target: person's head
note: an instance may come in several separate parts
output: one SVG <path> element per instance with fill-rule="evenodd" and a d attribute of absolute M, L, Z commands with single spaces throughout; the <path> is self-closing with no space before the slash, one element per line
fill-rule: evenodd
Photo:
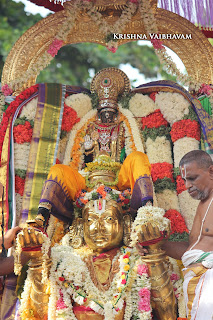
<path fill-rule="evenodd" d="M 186 154 L 181 160 L 179 164 L 180 172 L 183 179 L 184 179 L 185 185 L 191 197 L 198 200 L 204 200 L 208 198 L 213 189 L 213 163 L 212 159 L 209 154 L 204 151 L 200 150 L 193 150 Z"/>
<path fill-rule="evenodd" d="M 82 212 L 83 219 L 83 223 L 84 239 L 89 248 L 96 252 L 103 252 L 112 249 L 121 245 L 123 237 L 124 227 L 123 215 L 119 206 L 116 201 L 112 200 L 98 199 L 100 200 L 90 200 L 85 206 Z"/>
<path fill-rule="evenodd" d="M 130 89 L 130 81 L 126 74 L 121 70 L 113 67 L 111 68 L 106 68 L 99 71 L 94 77 L 91 82 L 91 93 L 97 94 L 98 98 L 98 103 L 97 108 L 99 117 L 102 123 L 109 123 L 114 122 L 114 118 L 115 118 L 118 112 L 118 97 L 126 93 L 129 93 Z"/>
<path fill-rule="evenodd" d="M 118 114 L 117 110 L 112 109 L 108 108 L 104 108 L 106 109 L 101 109 L 98 113 L 98 115 L 102 123 L 112 123 L 116 121 L 117 114 Z"/>

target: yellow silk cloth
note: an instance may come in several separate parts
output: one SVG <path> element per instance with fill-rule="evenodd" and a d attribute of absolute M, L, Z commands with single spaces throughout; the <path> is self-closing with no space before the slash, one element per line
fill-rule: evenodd
<path fill-rule="evenodd" d="M 121 167 L 118 178 L 118 189 L 120 190 L 124 190 L 128 188 L 131 188 L 131 192 L 133 190 L 135 183 L 136 180 L 140 177 L 142 177 L 146 175 L 149 176 L 151 175 L 151 166 L 148 159 L 147 155 L 143 153 L 138 151 L 134 151 L 129 155 L 126 158 L 122 166 Z"/>
<path fill-rule="evenodd" d="M 150 176 L 151 168 L 147 155 L 141 152 L 135 151 L 128 155 L 121 167 L 118 178 L 118 190 L 124 190 L 130 187 L 132 192 L 135 182 L 139 177 L 146 175 Z M 63 189 L 67 192 L 70 199 L 75 200 L 76 193 L 80 190 L 86 188 L 85 178 L 76 170 L 66 165 L 57 164 L 52 167 L 49 173 L 47 180 L 57 180 L 61 186 L 63 184 Z"/>

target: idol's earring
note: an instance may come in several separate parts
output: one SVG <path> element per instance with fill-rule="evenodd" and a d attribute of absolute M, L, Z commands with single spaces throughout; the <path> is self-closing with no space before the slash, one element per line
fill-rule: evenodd
<path fill-rule="evenodd" d="M 131 240 L 131 232 L 132 220 L 130 215 L 129 214 L 125 214 L 123 218 L 124 224 L 123 241 L 124 245 L 126 246 L 130 246 Z"/>
<path fill-rule="evenodd" d="M 83 229 L 82 219 L 80 218 L 75 218 L 73 222 L 71 227 L 70 228 L 69 234 L 70 240 L 70 245 L 74 248 L 76 249 L 81 247 L 84 244 Z"/>

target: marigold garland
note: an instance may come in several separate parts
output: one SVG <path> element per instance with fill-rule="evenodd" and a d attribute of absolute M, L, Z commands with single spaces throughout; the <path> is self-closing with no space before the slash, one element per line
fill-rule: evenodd
<path fill-rule="evenodd" d="M 200 141 L 201 136 L 200 133 L 200 126 L 198 122 L 197 121 L 193 121 L 189 119 L 185 119 L 187 120 L 181 120 L 177 122 L 174 123 L 170 132 L 173 143 L 179 139 L 183 138 L 184 137 L 189 137 L 194 138 L 199 141 Z"/>

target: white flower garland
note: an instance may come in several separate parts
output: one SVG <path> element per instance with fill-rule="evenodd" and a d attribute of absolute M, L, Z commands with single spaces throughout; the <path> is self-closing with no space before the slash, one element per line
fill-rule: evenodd
<path fill-rule="evenodd" d="M 156 193 L 157 200 L 158 206 L 162 208 L 167 211 L 168 210 L 173 209 L 179 211 L 180 211 L 180 208 L 176 191 L 173 191 L 169 189 L 166 189 L 159 193 Z"/>
<path fill-rule="evenodd" d="M 192 198 L 189 194 L 187 190 L 184 191 L 178 195 L 180 206 L 180 211 L 184 218 L 188 229 L 191 230 L 195 215 L 198 204 L 198 200 Z"/>
<path fill-rule="evenodd" d="M 171 278 L 171 282 L 172 282 L 176 298 L 178 302 L 178 311 L 179 317 L 184 318 L 186 317 L 186 313 L 184 297 L 183 290 L 183 279 L 181 278 L 180 269 L 176 260 L 170 257 L 169 256 L 169 261 L 172 266 L 172 270 L 168 270 L 170 271 L 170 277 L 174 276 L 175 277 Z"/>
<path fill-rule="evenodd" d="M 14 163 L 15 169 L 17 169 L 26 170 L 28 163 L 29 154 L 30 150 L 30 143 L 24 143 L 22 144 L 14 143 Z M 24 154 L 24 158 L 23 156 Z"/>
<path fill-rule="evenodd" d="M 104 320 L 113 320 L 115 316 L 124 306 L 124 298 L 126 303 L 124 320 L 130 320 L 134 309 L 134 313 L 139 315 L 137 307 L 138 295 L 138 290 L 141 288 L 146 287 L 150 289 L 150 282 L 147 275 L 141 275 L 137 274 L 136 269 L 140 259 L 136 263 L 136 257 L 131 248 L 122 247 L 121 249 L 113 259 L 112 264 L 118 259 L 120 264 L 120 270 L 115 276 L 109 289 L 104 292 L 100 291 L 93 283 L 90 277 L 90 274 L 85 263 L 82 259 L 85 255 L 79 255 L 81 251 L 77 250 L 74 251 L 71 247 L 63 244 L 69 242 L 69 237 L 65 236 L 67 240 L 62 240 L 62 246 L 56 245 L 52 250 L 52 260 L 53 262 L 50 273 L 51 288 L 51 296 L 49 302 L 49 306 L 48 319 L 52 320 L 64 318 L 76 320 L 71 303 L 71 298 L 80 305 L 84 305 L 84 300 L 87 299 L 87 305 L 96 312 L 104 316 Z M 135 297 L 135 308 L 132 307 L 130 291 L 124 289 L 130 280 L 134 282 L 135 279 L 136 281 L 132 288 L 133 293 L 132 296 Z M 63 298 L 63 306 L 61 310 L 56 308 L 57 302 L 60 298 L 61 295 Z M 147 320 L 151 319 L 151 312 L 142 312 L 143 317 Z"/>
<path fill-rule="evenodd" d="M 184 137 L 174 142 L 174 146 L 173 150 L 174 154 L 174 167 L 179 167 L 179 163 L 182 157 L 187 153 L 193 150 L 199 150 L 199 144 L 200 142 L 194 138 L 188 137 Z"/>
<path fill-rule="evenodd" d="M 152 113 L 156 110 L 156 107 L 154 102 L 148 95 L 144 95 L 140 93 L 137 93 L 130 99 L 129 104 L 129 110 L 137 117 L 145 117 Z"/>
<path fill-rule="evenodd" d="M 35 98 L 33 99 L 25 105 L 23 107 L 21 112 L 19 116 L 19 118 L 26 117 L 28 121 L 29 120 L 34 120 L 35 118 L 37 108 L 38 98 Z"/>
<path fill-rule="evenodd" d="M 145 206 L 138 209 L 136 218 L 133 223 L 132 227 L 131 236 L 131 245 L 133 248 L 136 244 L 138 240 L 138 232 L 141 232 L 141 228 L 139 228 L 143 225 L 145 225 L 150 222 L 152 224 L 158 227 L 160 231 L 162 231 L 169 230 L 170 222 L 170 220 L 164 217 L 165 212 L 164 209 L 157 207 L 149 206 Z"/>
<path fill-rule="evenodd" d="M 162 92 L 158 92 L 160 93 L 156 94 L 155 101 L 156 109 L 160 109 L 164 117 L 169 123 L 172 126 L 174 122 L 175 122 L 182 119 L 185 114 L 186 116 L 189 112 L 189 107 L 190 103 L 184 98 L 184 96 L 178 93 Z"/>
<path fill-rule="evenodd" d="M 164 136 L 158 136 L 154 141 L 150 138 L 147 139 L 145 145 L 146 143 L 146 152 L 150 162 L 152 164 L 160 162 L 166 162 L 170 164 L 172 164 L 173 163 L 171 149 L 170 141 Z"/>
<path fill-rule="evenodd" d="M 73 109 L 77 112 L 77 116 L 80 118 L 84 117 L 88 112 L 92 110 L 92 104 L 91 99 L 87 94 L 81 93 L 77 93 L 79 94 L 73 94 L 69 96 L 65 99 L 65 104 Z"/>
<path fill-rule="evenodd" d="M 125 145 L 126 153 L 127 155 L 131 153 L 132 151 L 130 147 L 131 143 L 130 139 L 131 135 L 133 137 L 135 146 L 137 151 L 145 152 L 144 151 L 143 145 L 141 139 L 141 135 L 136 121 L 131 111 L 127 110 L 129 109 L 122 108 L 122 107 L 119 103 L 118 108 L 119 106 L 119 111 L 126 117 L 129 123 L 131 130 L 131 134 L 129 131 L 127 127 L 124 122 L 125 132 Z M 127 149 L 126 147 L 127 144 Z"/>

